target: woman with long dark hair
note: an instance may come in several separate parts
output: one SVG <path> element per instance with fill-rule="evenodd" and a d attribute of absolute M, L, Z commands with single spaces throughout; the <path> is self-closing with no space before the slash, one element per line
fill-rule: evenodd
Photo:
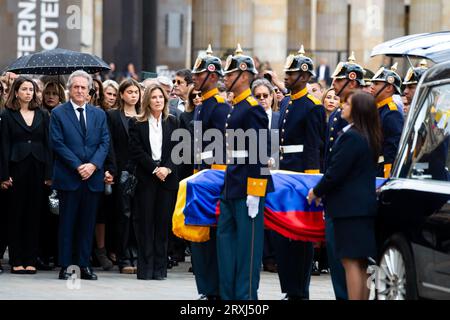
<path fill-rule="evenodd" d="M 11 205 L 8 214 L 9 252 L 10 256 L 11 272 L 18 274 L 36 274 L 36 262 L 38 250 L 40 215 L 45 185 L 51 185 L 51 156 L 48 137 L 49 117 L 47 112 L 39 108 L 39 104 L 36 94 L 36 85 L 30 78 L 18 77 L 13 84 L 6 105 L 6 109 L 2 115 L 1 140 L 0 150 L 1 158 L 1 188 L 10 192 L 8 196 Z"/>
<path fill-rule="evenodd" d="M 349 300 L 367 300 L 369 296 L 367 281 L 368 276 L 366 272 L 369 257 L 376 257 L 376 247 L 374 225 L 376 210 L 376 174 L 378 157 L 381 152 L 382 135 L 380 121 L 374 98 L 369 93 L 359 92 L 348 97 L 343 105 L 342 116 L 349 124 L 337 140 L 331 151 L 329 166 L 320 182 L 308 194 L 308 202 L 312 203 L 315 199 L 317 205 L 323 197 L 326 213 L 332 220 L 334 227 L 335 255 L 341 260 L 345 270 L 348 294 Z"/>
<path fill-rule="evenodd" d="M 172 132 L 178 128 L 178 122 L 175 116 L 169 114 L 168 96 L 162 87 L 157 84 L 146 89 L 143 100 L 141 113 L 135 121 L 131 121 L 130 130 L 130 153 L 132 161 L 137 164 L 136 173 L 138 181 L 135 196 L 135 204 L 133 208 L 134 223 L 137 236 L 138 252 L 137 278 L 143 280 L 164 280 L 167 276 L 167 255 L 169 224 L 175 204 L 178 183 L 176 167 L 171 158 L 171 154 L 175 144 L 171 139 Z"/>
<path fill-rule="evenodd" d="M 129 274 L 136 273 L 137 267 L 137 253 L 135 232 L 132 224 L 131 205 L 131 198 L 123 193 L 123 188 L 126 176 L 134 173 L 134 166 L 131 162 L 129 150 L 129 130 L 130 122 L 139 115 L 141 104 L 141 91 L 137 81 L 131 78 L 123 80 L 118 89 L 117 109 L 112 109 L 107 112 L 112 144 L 114 149 L 116 162 L 117 175 L 116 182 L 113 188 L 115 219 L 117 235 L 117 259 L 120 273 Z M 108 86 L 108 89 L 113 87 Z"/>

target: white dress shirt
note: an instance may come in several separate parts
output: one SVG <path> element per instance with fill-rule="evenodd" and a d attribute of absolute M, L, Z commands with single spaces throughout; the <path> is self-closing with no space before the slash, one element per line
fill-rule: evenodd
<path fill-rule="evenodd" d="M 354 124 L 352 123 L 348 125 L 342 129 L 343 133 L 347 132 Z"/>
<path fill-rule="evenodd" d="M 149 137 L 152 153 L 152 159 L 155 161 L 159 161 L 161 160 L 162 150 L 163 134 L 162 125 L 162 115 L 161 113 L 158 120 L 151 115 L 150 114 L 149 123 Z"/>
<path fill-rule="evenodd" d="M 269 123 L 268 125 L 268 129 L 271 129 L 272 118 L 273 112 L 271 108 L 267 108 L 269 109 L 265 110 L 268 117 Z"/>
<path fill-rule="evenodd" d="M 318 79 L 319 81 L 322 80 L 327 80 L 325 79 L 326 65 L 320 65 L 319 70 L 319 75 Z"/>
<path fill-rule="evenodd" d="M 84 105 L 80 106 L 79 106 L 74 102 L 71 99 L 70 101 L 77 117 L 78 121 L 80 121 L 80 112 L 76 109 L 81 108 L 83 108 L 84 112 L 83 113 L 86 126 L 87 128 L 87 121 L 86 106 L 86 102 Z"/>
<path fill-rule="evenodd" d="M 185 103 L 181 98 L 178 100 L 178 104 L 177 108 L 183 112 L 185 112 Z"/>

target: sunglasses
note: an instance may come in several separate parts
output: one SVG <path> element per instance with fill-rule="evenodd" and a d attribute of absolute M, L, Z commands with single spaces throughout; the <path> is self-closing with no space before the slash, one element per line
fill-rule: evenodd
<path fill-rule="evenodd" d="M 266 99 L 271 95 L 267 94 L 259 94 L 261 95 L 256 95 L 255 98 L 259 100 Z"/>
<path fill-rule="evenodd" d="M 173 81 L 173 85 L 178 85 L 179 86 L 185 83 L 184 81 L 178 80 L 173 80 L 172 83 Z"/>
<path fill-rule="evenodd" d="M 274 92 L 277 94 L 281 92 L 280 91 L 278 88 L 274 88 Z"/>

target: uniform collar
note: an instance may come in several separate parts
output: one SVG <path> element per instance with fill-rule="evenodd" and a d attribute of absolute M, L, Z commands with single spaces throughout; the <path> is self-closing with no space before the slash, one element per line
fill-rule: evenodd
<path fill-rule="evenodd" d="M 379 109 L 386 105 L 388 105 L 390 103 L 394 102 L 393 99 L 392 95 L 391 97 L 388 98 L 378 103 L 377 104 L 377 109 Z"/>
<path fill-rule="evenodd" d="M 205 101 L 210 98 L 214 96 L 219 94 L 219 92 L 218 88 L 215 88 L 202 95 L 203 102 L 204 101 Z"/>
<path fill-rule="evenodd" d="M 251 91 L 252 90 L 248 89 L 243 92 L 237 97 L 234 100 L 233 98 L 232 104 L 235 105 L 239 103 L 244 100 L 251 95 Z"/>
<path fill-rule="evenodd" d="M 308 90 L 306 86 L 304 89 L 295 94 L 291 95 L 291 100 L 297 100 L 307 95 L 308 94 Z"/>

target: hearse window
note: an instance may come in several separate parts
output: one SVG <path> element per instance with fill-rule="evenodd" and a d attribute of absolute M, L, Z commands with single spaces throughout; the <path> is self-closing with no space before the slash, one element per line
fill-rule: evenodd
<path fill-rule="evenodd" d="M 418 114 L 413 128 L 410 133 L 407 142 L 407 146 L 404 151 L 402 158 L 400 176 L 413 179 L 428 180 L 450 181 L 450 176 L 448 170 L 450 166 L 449 155 L 450 119 L 450 85 L 444 85 L 432 89 L 429 93 L 423 105 L 418 110 Z"/>

